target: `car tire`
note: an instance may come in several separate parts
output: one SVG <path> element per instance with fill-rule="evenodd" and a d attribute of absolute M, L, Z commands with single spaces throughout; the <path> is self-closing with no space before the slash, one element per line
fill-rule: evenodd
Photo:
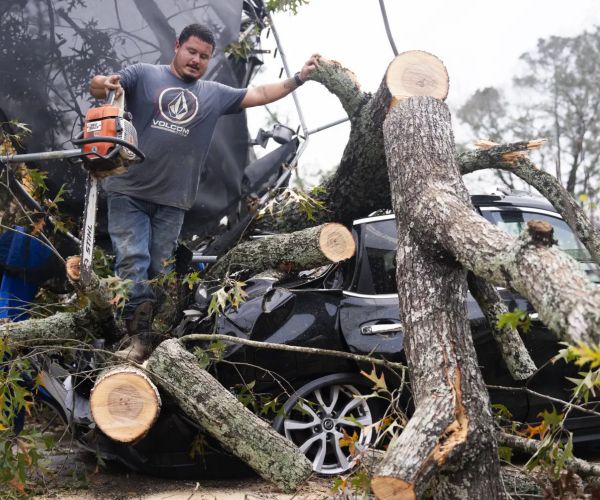
<path fill-rule="evenodd" d="M 373 393 L 372 387 L 365 378 L 353 373 L 339 373 L 322 377 L 305 384 L 292 395 L 284 405 L 281 416 L 274 421 L 273 425 L 277 431 L 284 435 L 297 446 L 313 464 L 313 470 L 318 474 L 332 476 L 346 473 L 356 467 L 356 453 L 365 449 L 374 442 L 375 432 L 371 425 L 377 422 L 383 414 L 382 408 L 374 403 L 374 398 L 370 399 L 361 397 Z M 340 439 L 346 436 L 352 436 L 356 433 L 358 437 L 354 443 L 355 452 L 353 457 L 349 446 L 340 446 Z"/>

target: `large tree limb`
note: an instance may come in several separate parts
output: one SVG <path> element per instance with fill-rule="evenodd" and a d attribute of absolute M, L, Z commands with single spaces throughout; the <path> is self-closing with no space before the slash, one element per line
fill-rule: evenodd
<path fill-rule="evenodd" d="M 79 340 L 84 340 L 88 335 L 94 338 L 103 338 L 105 332 L 102 324 L 99 323 L 89 316 L 89 310 L 83 310 L 73 313 L 68 312 L 58 313 L 46 318 L 34 318 L 19 322 L 7 323 L 0 326 L 0 336 L 7 337 L 12 341 L 17 343 L 38 340 L 68 339 Z"/>
<path fill-rule="evenodd" d="M 465 152 L 461 153 L 458 157 L 461 173 L 465 174 L 488 168 L 500 169 L 514 174 L 539 191 L 552 205 L 576 234 L 582 243 L 590 253 L 595 262 L 600 264 L 600 232 L 593 224 L 573 197 L 553 175 L 537 168 L 530 159 L 522 154 L 514 154 L 519 152 L 529 150 L 540 145 L 539 141 L 528 141 L 502 145 L 493 145 L 488 148 Z"/>
<path fill-rule="evenodd" d="M 350 120 L 351 129 L 349 139 L 337 169 L 322 185 L 323 193 L 316 197 L 325 204 L 326 210 L 320 210 L 314 214 L 318 223 L 334 220 L 349 226 L 353 220 L 379 208 L 391 206 L 384 155 L 382 125 L 393 97 L 384 78 L 375 94 L 362 92 L 353 73 L 336 62 L 322 58 L 316 70 L 311 74 L 310 78 L 322 84 L 338 97 Z M 259 222 L 261 227 L 281 232 L 300 229 L 315 224 L 301 213 L 296 205 L 290 205 L 275 219 L 265 219 Z"/>
<path fill-rule="evenodd" d="M 199 424 L 225 447 L 249 465 L 262 477 L 277 484 L 286 490 L 293 491 L 312 474 L 312 465 L 302 452 L 265 422 L 245 408 L 241 403 L 207 372 L 201 369 L 195 356 L 184 349 L 178 340 L 172 339 L 161 343 L 148 360 L 147 369 L 155 383 L 175 398 L 184 413 Z"/>
<path fill-rule="evenodd" d="M 529 300 L 546 326 L 560 337 L 571 342 L 600 342 L 600 289 L 581 272 L 576 262 L 562 251 L 549 247 L 549 241 L 543 237 L 529 223 L 529 231 L 524 233 L 518 238 L 514 238 L 476 214 L 446 186 L 432 181 L 421 194 L 420 207 L 426 207 L 434 204 L 445 207 L 440 225 L 427 227 L 430 236 L 443 244 L 466 268 L 496 285 L 513 289 Z"/>
<path fill-rule="evenodd" d="M 477 365 L 475 351 L 464 304 L 467 289 L 466 272 L 443 248 L 439 241 L 428 234 L 426 218 L 433 224 L 439 224 L 441 212 L 446 210 L 442 204 L 422 206 L 418 199 L 423 189 L 432 179 L 448 185 L 466 207 L 469 203 L 469 196 L 450 158 L 454 158 L 454 145 L 447 107 L 435 98 L 408 98 L 391 110 L 384 124 L 385 147 L 398 230 L 397 274 L 401 317 L 405 328 L 404 346 L 417 410 L 404 430 L 391 444 L 372 481 L 373 490 L 379 498 L 416 498 L 422 496 L 434 478 L 436 496 L 443 498 L 500 498 L 499 469 L 488 397 Z"/>
<path fill-rule="evenodd" d="M 355 249 L 355 244 L 351 234 L 342 224 L 329 223 L 286 234 L 268 236 L 245 242 L 239 244 L 222 257 L 210 270 L 208 277 L 217 277 L 244 269 L 252 276 L 264 270 L 282 268 L 288 271 L 310 269 L 347 259 L 354 255 Z"/>
<path fill-rule="evenodd" d="M 85 308 L 75 312 L 66 312 L 58 313 L 46 318 L 34 318 L 19 322 L 8 323 L 0 326 L 0 335 L 5 336 L 16 342 L 30 342 L 34 340 L 70 339 L 75 340 L 84 340 L 88 338 L 105 338 L 113 336 L 117 330 L 112 307 L 109 300 L 109 294 L 104 283 L 93 273 L 89 286 L 82 287 L 79 280 L 79 256 L 67 258 L 67 274 L 77 293 L 88 303 Z"/>

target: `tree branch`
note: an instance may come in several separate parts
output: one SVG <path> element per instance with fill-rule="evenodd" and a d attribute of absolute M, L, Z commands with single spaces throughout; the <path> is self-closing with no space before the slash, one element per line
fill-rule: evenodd
<path fill-rule="evenodd" d="M 492 145 L 487 148 L 462 153 L 457 157 L 462 175 L 486 168 L 500 169 L 514 174 L 539 191 L 553 206 L 575 233 L 589 252 L 596 263 L 600 264 L 600 232 L 593 224 L 582 209 L 571 195 L 554 176 L 538 168 L 523 154 L 518 154 L 540 146 L 540 141 L 526 141 L 502 145 Z"/>
<path fill-rule="evenodd" d="M 509 325 L 503 328 L 497 328 L 497 319 L 500 314 L 508 313 L 509 309 L 503 301 L 495 287 L 484 280 L 468 272 L 467 279 L 471 293 L 481 308 L 489 324 L 493 336 L 499 348 L 504 361 L 513 379 L 518 380 L 525 380 L 532 376 L 537 369 L 522 340 L 517 330 Z"/>
<path fill-rule="evenodd" d="M 316 355 L 329 356 L 352 360 L 361 363 L 367 363 L 387 368 L 393 370 L 403 371 L 407 368 L 403 364 L 386 360 L 385 359 L 339 351 L 282 344 L 254 341 L 232 336 L 215 334 L 191 334 L 179 338 L 184 344 L 206 341 L 219 341 L 248 346 L 261 349 L 270 349 Z"/>

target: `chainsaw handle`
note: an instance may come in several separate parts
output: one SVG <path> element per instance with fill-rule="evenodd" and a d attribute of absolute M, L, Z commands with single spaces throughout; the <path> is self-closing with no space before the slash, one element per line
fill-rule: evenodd
<path fill-rule="evenodd" d="M 135 146 L 130 143 L 121 139 L 115 137 L 103 136 L 95 136 L 91 137 L 79 139 L 74 139 L 70 142 L 77 146 L 81 146 L 87 144 L 101 142 L 105 142 L 120 145 L 133 152 L 142 162 L 145 158 L 145 154 Z M 110 159 L 117 150 L 113 150 L 109 155 L 105 156 L 95 153 L 91 152 L 86 154 L 94 154 L 99 157 L 103 159 Z"/>

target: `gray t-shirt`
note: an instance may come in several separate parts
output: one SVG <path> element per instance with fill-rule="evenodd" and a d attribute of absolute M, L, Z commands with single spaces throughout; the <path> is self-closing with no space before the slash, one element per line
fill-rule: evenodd
<path fill-rule="evenodd" d="M 222 115 L 240 112 L 239 106 L 248 89 L 237 89 L 212 81 L 185 82 L 174 75 L 168 66 L 139 63 L 120 70 L 121 84 L 125 90 L 126 106 L 133 116 L 133 122 L 138 135 L 139 147 L 146 157 L 142 163 L 130 165 L 128 171 L 121 175 L 107 178 L 102 182 L 105 190 L 124 194 L 159 204 L 188 209 L 194 204 L 200 175 L 218 118 Z"/>

